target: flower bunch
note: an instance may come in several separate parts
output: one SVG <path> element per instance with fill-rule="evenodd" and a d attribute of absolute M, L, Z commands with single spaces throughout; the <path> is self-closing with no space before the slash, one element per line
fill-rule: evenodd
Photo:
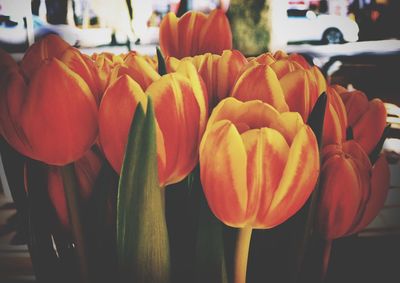
<path fill-rule="evenodd" d="M 171 13 L 163 19 L 160 28 L 160 45 L 165 57 L 152 58 L 133 51 L 118 55 L 105 52 L 88 56 L 70 46 L 57 36 L 49 35 L 32 45 L 18 65 L 6 52 L 0 51 L 0 133 L 10 146 L 26 157 L 42 162 L 46 167 L 48 197 L 64 230 L 72 233 L 79 248 L 83 246 L 79 221 L 73 210 L 75 198 L 82 203 L 92 202 L 104 169 L 109 165 L 119 180 L 117 199 L 114 203 L 118 261 L 122 278 L 156 282 L 168 282 L 169 272 L 168 258 L 169 252 L 164 210 L 168 205 L 162 196 L 166 187 L 193 178 L 198 164 L 201 176 L 195 181 L 201 187 L 210 210 L 225 225 L 240 229 L 235 259 L 234 282 L 245 282 L 247 255 L 252 229 L 270 229 L 283 223 L 298 212 L 310 198 L 320 178 L 316 228 L 328 241 L 360 231 L 371 222 L 383 205 L 388 189 L 389 171 L 385 156 L 373 157 L 386 126 L 386 113 L 382 101 L 376 99 L 369 101 L 361 91 L 349 91 L 337 85 L 330 85 L 316 66 L 312 66 L 299 54 L 287 54 L 283 51 L 265 53 L 253 58 L 246 58 L 239 50 L 232 50 L 232 37 L 228 20 L 222 10 L 215 10 L 208 15 L 191 11 L 180 18 Z M 72 165 L 75 182 L 68 177 L 63 168 Z M 164 63 L 167 74 L 157 72 Z M 319 105 L 325 98 L 327 103 L 320 110 Z M 85 249 L 77 253 L 84 259 Z M 68 188 L 75 183 L 75 192 Z"/>

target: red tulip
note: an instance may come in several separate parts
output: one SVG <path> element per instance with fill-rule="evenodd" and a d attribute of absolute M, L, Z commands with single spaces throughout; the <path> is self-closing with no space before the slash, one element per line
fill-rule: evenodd
<path fill-rule="evenodd" d="M 164 56 L 170 56 L 180 58 L 208 53 L 221 54 L 223 50 L 232 49 L 232 35 L 228 20 L 223 11 L 217 8 L 208 15 L 198 12 L 188 12 L 178 19 L 174 13 L 168 13 L 163 19 L 160 25 L 160 46 Z"/>
<path fill-rule="evenodd" d="M 319 206 L 318 221 L 318 225 L 319 229 L 327 239 L 334 239 L 358 232 L 371 222 L 383 206 L 385 200 L 388 192 L 389 184 L 389 169 L 385 156 L 381 155 L 377 162 L 372 166 L 365 152 L 357 142 L 352 140 L 346 142 L 341 145 L 330 145 L 324 148 L 323 153 L 323 163 L 321 171 L 321 189 L 322 193 L 321 202 Z"/>
<path fill-rule="evenodd" d="M 78 160 L 92 146 L 97 135 L 97 105 L 88 85 L 82 78 L 57 59 L 53 58 L 43 63 L 33 75 L 28 87 L 18 71 L 10 72 L 7 87 L 0 92 L 1 109 L 0 116 L 2 132 L 8 143 L 23 154 L 52 165 L 62 165 Z"/>
<path fill-rule="evenodd" d="M 54 57 L 58 58 L 71 46 L 59 36 L 54 34 L 48 34 L 35 43 L 29 47 L 24 56 L 22 60 L 20 65 L 22 70 L 26 77 L 30 78 L 37 70 L 41 65 L 45 61 Z"/>
<path fill-rule="evenodd" d="M 353 130 L 353 137 L 361 146 L 367 154 L 371 153 L 381 138 L 386 124 L 386 118 L 387 114 L 383 102 L 379 99 L 374 99 L 368 102 L 368 99 L 364 93 L 360 91 L 352 91 L 348 92 L 342 88 L 336 88 L 339 92 L 340 96 L 344 103 L 348 118 L 348 124 Z"/>

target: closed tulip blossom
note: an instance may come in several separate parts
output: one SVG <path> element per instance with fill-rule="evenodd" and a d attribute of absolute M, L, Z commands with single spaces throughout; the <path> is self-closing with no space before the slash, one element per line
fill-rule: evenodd
<path fill-rule="evenodd" d="M 306 122 L 318 98 L 323 92 L 327 92 L 327 109 L 325 114 L 323 140 L 323 144 L 340 143 L 345 140 L 345 135 L 347 120 L 343 103 L 336 92 L 330 91 L 323 76 L 317 67 L 309 65 L 302 56 L 295 54 L 289 55 L 265 53 L 255 58 L 251 59 L 240 76 L 235 83 L 230 95 L 242 101 L 259 100 L 272 105 L 280 112 L 290 111 L 297 112 L 301 115 Z"/>
<path fill-rule="evenodd" d="M 130 126 L 136 108 L 139 103 L 147 104 L 147 96 L 151 97 L 153 101 L 156 119 L 156 126 L 159 182 L 161 186 L 178 182 L 191 172 L 198 160 L 198 149 L 201 137 L 204 130 L 207 117 L 207 103 L 205 87 L 194 66 L 188 62 L 181 66 L 176 72 L 165 75 L 150 85 L 144 93 L 139 84 L 126 75 L 119 78 L 107 89 L 100 106 L 100 142 L 106 157 L 116 171 L 120 172 Z"/>
<path fill-rule="evenodd" d="M 304 204 L 313 190 L 319 173 L 319 158 L 317 141 L 311 128 L 305 125 L 300 115 L 294 112 L 280 113 L 270 105 L 259 101 L 241 102 L 233 98 L 227 98 L 219 103 L 212 113 L 200 146 L 200 167 L 201 181 L 208 204 L 215 216 L 228 226 L 242 228 L 239 237 L 239 243 L 248 246 L 242 249 L 238 248 L 237 252 L 235 282 L 245 282 L 247 252 L 252 228 L 272 228 L 284 222 L 298 211 Z"/>
<path fill-rule="evenodd" d="M 0 90 L 0 119 L 2 134 L 9 144 L 21 153 L 31 158 L 53 165 L 64 165 L 79 159 L 93 144 L 97 136 L 97 103 L 87 83 L 77 74 L 55 57 L 42 63 L 31 78 L 28 86 L 18 70 L 9 72 L 6 85 Z"/>
<path fill-rule="evenodd" d="M 351 127 L 353 134 L 353 138 L 357 141 L 367 154 L 371 153 L 381 138 L 381 137 L 386 126 L 386 117 L 387 115 L 385 107 L 382 101 L 376 98 L 370 101 L 369 102 L 366 95 L 362 92 L 357 90 L 353 91 L 347 91 L 346 89 L 336 86 L 335 88 L 339 94 L 344 103 L 348 118 L 348 126 Z"/>
<path fill-rule="evenodd" d="M 92 59 L 86 55 L 81 53 L 78 49 L 72 47 L 57 35 L 51 34 L 44 37 L 40 40 L 29 47 L 21 62 L 21 70 L 28 82 L 40 68 L 44 64 L 53 58 L 56 58 L 66 65 L 71 70 L 82 78 L 89 87 L 97 102 L 99 103 L 102 93 L 101 83 L 96 66 Z"/>
<path fill-rule="evenodd" d="M 193 56 L 208 53 L 221 54 L 223 50 L 232 49 L 232 35 L 228 19 L 222 10 L 218 9 L 212 11 L 208 16 L 200 12 L 195 12 L 191 11 L 186 13 L 178 19 L 175 14 L 171 12 L 164 17 L 160 25 L 160 46 L 164 56 L 171 56 L 180 59 L 189 56 Z"/>
<path fill-rule="evenodd" d="M 388 193 L 390 174 L 385 155 L 381 154 L 375 164 L 372 165 L 367 155 L 359 144 L 353 140 L 349 140 L 340 145 L 331 145 L 324 147 L 322 155 L 322 164 L 320 182 L 322 196 L 319 204 L 318 219 L 317 225 L 320 231 L 327 241 L 324 259 L 324 272 L 326 272 L 329 260 L 330 251 L 332 240 L 353 234 L 358 232 L 367 226 L 376 216 L 383 206 Z"/>

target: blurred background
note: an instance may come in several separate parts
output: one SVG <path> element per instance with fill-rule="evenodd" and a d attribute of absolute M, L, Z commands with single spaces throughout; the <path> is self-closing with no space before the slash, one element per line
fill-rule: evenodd
<path fill-rule="evenodd" d="M 267 51 L 273 52 L 282 49 L 289 53 L 301 53 L 311 63 L 319 66 L 330 83 L 337 83 L 349 89 L 355 88 L 363 91 L 371 99 L 377 97 L 385 102 L 388 112 L 387 120 L 391 126 L 384 148 L 389 157 L 391 173 L 391 187 L 385 206 L 375 220 L 358 236 L 336 241 L 328 277 L 328 282 L 400 282 L 400 175 L 400 66 L 400 0 L 394 0 L 220 0 L 113 0 L 0 0 L 0 48 L 6 49 L 18 62 L 30 44 L 49 33 L 56 33 L 69 43 L 87 54 L 106 51 L 118 54 L 133 50 L 154 56 L 158 40 L 159 26 L 162 19 L 169 11 L 180 16 L 190 9 L 207 13 L 218 7 L 225 10 L 232 28 L 234 47 L 248 56 L 255 56 Z M 0 236 L 0 282 L 35 282 L 28 252 L 23 238 L 18 232 L 15 211 L 0 158 Z"/>

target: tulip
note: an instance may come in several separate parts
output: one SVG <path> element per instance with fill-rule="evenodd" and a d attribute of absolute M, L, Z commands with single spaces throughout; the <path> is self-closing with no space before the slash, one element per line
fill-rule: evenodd
<path fill-rule="evenodd" d="M 30 78 L 36 71 L 40 67 L 43 62 L 54 57 L 58 58 L 71 46 L 59 36 L 54 34 L 48 34 L 32 45 L 28 49 L 25 53 L 20 65 L 22 70 L 26 77 Z"/>
<path fill-rule="evenodd" d="M 164 56 L 171 56 L 180 59 L 184 57 L 204 54 L 209 52 L 215 54 L 221 54 L 223 50 L 232 49 L 232 35 L 228 19 L 223 11 L 219 9 L 215 9 L 208 15 L 198 12 L 188 12 L 178 19 L 174 13 L 170 12 L 164 17 L 160 25 L 160 46 Z"/>
<path fill-rule="evenodd" d="M 10 145 L 23 154 L 31 158 L 53 165 L 64 165 L 79 159 L 93 144 L 97 135 L 97 107 L 96 102 L 89 87 L 82 78 L 57 59 L 53 58 L 43 63 L 33 75 L 28 87 L 18 71 L 10 72 L 7 87 L 0 92 L 1 110 L 0 115 L 1 126 L 3 135 Z"/>
<path fill-rule="evenodd" d="M 353 132 L 353 138 L 357 141 L 367 154 L 370 154 L 378 143 L 386 126 L 386 117 L 387 115 L 385 107 L 383 103 L 380 99 L 374 99 L 370 101 L 364 93 L 360 91 L 351 91 L 349 92 L 342 88 L 336 87 L 345 106 L 348 118 L 348 126 L 352 128 Z"/>
<path fill-rule="evenodd" d="M 255 100 L 258 99 L 273 106 L 280 112 L 291 111 L 298 112 L 306 122 L 320 94 L 327 92 L 328 99 L 324 122 L 323 145 L 344 142 L 347 122 L 344 105 L 336 92 L 328 88 L 326 81 L 322 74 L 317 67 L 308 65 L 304 58 L 299 55 L 295 54 L 288 55 L 283 53 L 277 53 L 273 55 L 270 53 L 265 53 L 249 61 L 232 89 L 231 96 L 243 101 Z"/>
<path fill-rule="evenodd" d="M 27 51 L 21 62 L 21 69 L 28 81 L 32 78 L 34 74 L 44 63 L 53 58 L 56 58 L 63 62 L 66 66 L 81 77 L 89 87 L 97 102 L 99 103 L 102 93 L 102 88 L 98 72 L 94 63 L 90 57 L 82 53 L 77 49 L 70 46 L 57 35 L 48 35 L 43 38 L 31 46 Z"/>
<path fill-rule="evenodd" d="M 186 57 L 181 60 L 184 61 L 188 60 L 194 64 L 198 72 L 204 81 L 207 89 L 210 110 L 220 101 L 225 98 L 230 94 L 231 90 L 247 61 L 245 57 L 237 50 L 226 50 L 220 55 L 208 53 L 202 55 L 198 55 L 194 57 Z M 167 60 L 167 68 L 169 71 L 173 71 L 177 70 L 181 62 L 181 61 L 173 57 L 169 57 Z"/>
<path fill-rule="evenodd" d="M 205 127 L 207 116 L 207 103 L 205 86 L 192 63 L 187 62 L 181 65 L 177 72 L 165 75 L 150 85 L 145 94 L 139 85 L 126 75 L 119 78 L 107 89 L 100 106 L 99 114 L 100 132 L 100 142 L 106 157 L 116 172 L 120 172 L 130 125 L 136 108 L 139 103 L 146 104 L 148 95 L 152 98 L 156 119 L 156 129 L 158 164 L 158 173 L 160 185 L 163 186 L 178 182 L 190 173 L 198 161 L 198 146 Z"/>
<path fill-rule="evenodd" d="M 157 72 L 153 67 L 146 59 L 139 55 L 134 56 L 129 56 L 129 60 L 126 60 L 126 63 L 118 64 L 120 65 L 115 66 L 111 72 L 109 80 L 109 85 L 113 82 L 119 77 L 124 74 L 128 75 L 140 85 L 143 90 L 146 90 L 149 85 L 160 78 L 160 76 Z"/>
<path fill-rule="evenodd" d="M 86 202 L 90 197 L 93 191 L 95 183 L 101 168 L 101 159 L 92 151 L 88 151 L 81 159 L 77 160 L 74 164 L 75 173 L 77 177 L 78 184 L 80 189 L 78 194 L 82 202 Z M 62 176 L 60 169 L 60 167 L 54 166 L 50 166 L 48 170 L 48 192 L 50 200 L 55 210 L 60 223 L 65 230 L 70 230 L 70 223 L 68 209 L 66 201 Z"/>
<path fill-rule="evenodd" d="M 238 237 L 235 258 L 235 264 L 234 283 L 245 282 L 248 252 L 252 228 L 272 228 L 282 223 L 295 214 L 304 204 L 313 190 L 319 173 L 319 158 L 317 141 L 311 128 L 304 124 L 300 114 L 293 112 L 286 112 L 281 114 L 270 105 L 258 100 L 249 101 L 244 103 L 232 98 L 226 98 L 219 103 L 212 113 L 207 125 L 206 131 L 200 145 L 200 176 L 203 190 L 209 206 L 216 217 L 228 226 L 241 228 Z"/>
<path fill-rule="evenodd" d="M 315 185 L 319 170 L 318 146 L 311 128 L 304 124 L 300 114 L 293 112 L 280 113 L 271 106 L 260 101 L 241 102 L 233 98 L 226 98 L 214 110 L 208 122 L 206 131 L 200 145 L 200 160 L 201 180 L 206 198 L 212 211 L 221 221 L 230 226 L 236 227 L 271 228 L 280 224 L 296 213 L 307 200 Z"/>
<path fill-rule="evenodd" d="M 353 140 L 349 140 L 340 145 L 328 145 L 323 149 L 322 158 L 322 165 L 320 178 L 321 196 L 318 211 L 317 227 L 326 240 L 323 268 L 324 266 L 323 275 L 325 275 L 328 265 L 332 240 L 359 232 L 373 220 L 383 206 L 388 193 L 390 174 L 388 165 L 384 154 L 382 154 L 374 165 L 371 164 L 367 155 L 359 144 Z"/>

